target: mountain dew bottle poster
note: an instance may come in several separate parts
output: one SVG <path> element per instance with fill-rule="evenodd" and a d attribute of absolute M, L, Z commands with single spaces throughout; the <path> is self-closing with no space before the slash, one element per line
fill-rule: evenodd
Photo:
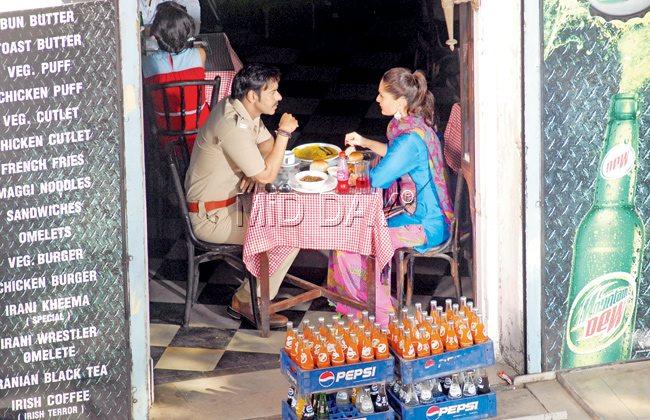
<path fill-rule="evenodd" d="M 579 367 L 650 357 L 650 273 L 646 230 L 650 213 L 650 11 L 650 0 L 543 0 L 543 167 L 544 265 L 542 331 L 543 370 L 549 370 Z"/>

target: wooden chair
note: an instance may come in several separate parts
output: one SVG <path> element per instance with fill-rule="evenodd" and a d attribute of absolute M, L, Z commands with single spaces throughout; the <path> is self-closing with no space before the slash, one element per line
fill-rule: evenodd
<path fill-rule="evenodd" d="M 183 325 L 185 328 L 189 325 L 192 307 L 197 298 L 199 279 L 199 264 L 210 261 L 223 260 L 243 274 L 241 282 L 249 280 L 252 293 L 252 302 L 257 302 L 256 295 L 256 279 L 247 271 L 241 258 L 242 250 L 242 245 L 230 244 L 218 244 L 202 241 L 195 236 L 190 219 L 184 186 L 184 181 L 189 162 L 189 152 L 184 138 L 181 137 L 175 141 L 168 144 L 167 149 L 167 158 L 178 202 L 180 216 L 182 220 L 187 250 L 188 261 L 186 295 Z M 259 318 L 258 305 L 252 305 L 255 320 L 259 325 Z"/>

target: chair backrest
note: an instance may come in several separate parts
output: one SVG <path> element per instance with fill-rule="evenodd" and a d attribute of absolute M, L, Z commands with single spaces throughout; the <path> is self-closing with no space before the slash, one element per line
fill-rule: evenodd
<path fill-rule="evenodd" d="M 189 152 L 184 137 L 181 137 L 167 144 L 166 150 L 167 158 L 170 169 L 172 180 L 178 200 L 179 210 L 187 240 L 194 244 L 198 244 L 198 240 L 194 234 L 191 223 L 189 214 L 184 185 L 185 178 L 189 164 Z"/>
<path fill-rule="evenodd" d="M 454 103 L 452 107 L 448 122 L 445 130 L 444 137 L 443 155 L 447 164 L 454 172 L 459 173 L 463 151 L 462 136 L 462 120 L 460 104 Z"/>
<path fill-rule="evenodd" d="M 154 123 L 158 135 L 173 137 L 194 135 L 198 133 L 201 113 L 205 105 L 205 88 L 211 85 L 213 92 L 210 103 L 210 110 L 215 106 L 221 82 L 221 76 L 216 76 L 214 80 L 200 80 L 182 81 L 159 84 L 146 85 L 149 99 L 150 120 Z"/>

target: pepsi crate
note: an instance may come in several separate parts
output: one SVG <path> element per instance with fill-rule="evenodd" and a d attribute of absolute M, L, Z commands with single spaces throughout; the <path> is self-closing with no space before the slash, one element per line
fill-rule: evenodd
<path fill-rule="evenodd" d="M 359 413 L 357 409 L 352 405 L 346 408 L 341 409 L 330 401 L 328 403 L 330 410 L 329 420 L 351 419 L 383 420 L 393 420 L 395 417 L 395 411 L 390 407 L 388 411 L 377 413 L 367 414 L 363 415 Z M 282 402 L 282 420 L 299 420 L 299 419 L 294 410 L 289 405 L 286 400 Z"/>
<path fill-rule="evenodd" d="M 497 416 L 497 401 L 496 394 L 493 392 L 486 394 L 452 400 L 445 397 L 438 397 L 432 403 L 415 406 L 405 406 L 394 393 L 391 388 L 387 393 L 389 403 L 395 410 L 397 418 L 407 420 L 413 419 L 434 420 L 464 419 L 468 420 L 473 419 L 480 419 Z"/>
<path fill-rule="evenodd" d="M 288 379 L 291 384 L 303 395 L 321 392 L 330 392 L 338 390 L 388 381 L 392 380 L 394 376 L 394 361 L 393 356 L 383 360 L 364 362 L 347 365 L 310 370 L 302 370 L 289 356 L 285 351 L 281 349 L 280 353 L 281 371 Z"/>
<path fill-rule="evenodd" d="M 456 372 L 488 366 L 495 363 L 494 351 L 492 339 L 487 342 L 469 347 L 426 357 L 409 360 L 405 360 L 391 350 L 395 360 L 395 370 L 403 383 L 419 382 L 426 379 L 448 375 Z"/>

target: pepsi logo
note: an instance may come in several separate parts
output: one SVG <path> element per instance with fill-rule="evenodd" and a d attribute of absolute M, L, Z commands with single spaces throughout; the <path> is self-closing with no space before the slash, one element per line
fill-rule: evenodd
<path fill-rule="evenodd" d="M 435 365 L 435 361 L 432 359 L 426 361 L 424 367 L 426 369 L 433 367 Z"/>
<path fill-rule="evenodd" d="M 335 380 L 335 376 L 333 372 L 331 371 L 325 371 L 319 375 L 319 384 L 323 387 L 329 387 L 333 384 Z"/>
<path fill-rule="evenodd" d="M 426 418 L 434 418 L 436 419 L 440 417 L 442 413 L 440 407 L 436 406 L 432 406 L 427 409 L 426 414 Z"/>

